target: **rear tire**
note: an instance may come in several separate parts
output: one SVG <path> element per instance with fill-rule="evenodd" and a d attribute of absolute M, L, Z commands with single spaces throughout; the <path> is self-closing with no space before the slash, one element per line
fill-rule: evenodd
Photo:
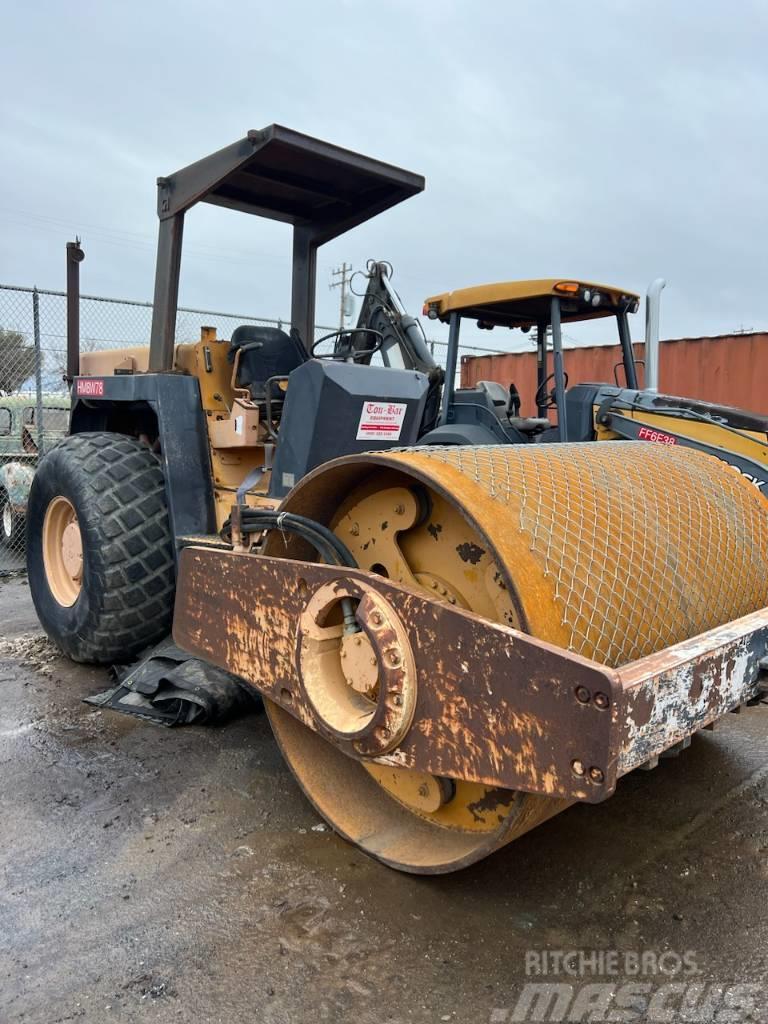
<path fill-rule="evenodd" d="M 163 474 L 158 457 L 136 439 L 113 433 L 87 433 L 70 436 L 41 459 L 32 484 L 27 508 L 26 545 L 30 588 L 37 614 L 48 636 L 74 661 L 99 663 L 125 662 L 170 632 L 175 584 L 174 546 L 169 523 Z M 55 549 L 57 523 L 62 509 L 69 510 L 69 536 L 63 540 L 69 546 L 61 559 Z M 72 524 L 81 541 L 82 561 L 80 572 L 62 576 L 62 566 L 73 566 Z"/>
<path fill-rule="evenodd" d="M 0 486 L 0 543 L 14 551 L 22 554 L 23 550 L 25 528 L 25 519 L 23 514 L 15 510 L 5 489 Z"/>

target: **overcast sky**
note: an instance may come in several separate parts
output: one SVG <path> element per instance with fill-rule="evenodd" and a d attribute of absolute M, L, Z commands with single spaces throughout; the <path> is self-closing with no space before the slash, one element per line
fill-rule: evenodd
<path fill-rule="evenodd" d="M 344 259 L 360 267 L 369 256 L 394 264 L 395 282 L 413 313 L 430 294 L 475 283 L 538 276 L 564 276 L 613 283 L 642 292 L 655 275 L 667 277 L 661 320 L 663 337 L 766 328 L 768 104 L 768 5 L 764 2 L 540 2 L 381 0 L 377 3 L 284 1 L 218 4 L 196 0 L 4 3 L 0 105 L 0 283 L 64 287 L 64 242 L 79 232 L 84 243 L 83 291 L 120 297 L 151 298 L 156 234 L 155 179 L 274 121 L 421 173 L 427 177 L 426 192 L 324 247 L 319 253 L 318 320 L 333 323 L 339 295 L 328 290 L 331 270 Z M 203 205 L 186 218 L 181 304 L 283 317 L 289 309 L 289 228 Z M 497 331 L 482 342 L 506 349 L 513 340 Z M 632 336 L 643 333 L 637 316 Z"/>

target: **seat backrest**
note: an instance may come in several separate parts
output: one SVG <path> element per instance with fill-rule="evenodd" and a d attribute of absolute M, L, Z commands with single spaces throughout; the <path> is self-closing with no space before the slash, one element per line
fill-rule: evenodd
<path fill-rule="evenodd" d="M 487 380 L 480 380 L 474 385 L 477 389 L 485 393 L 490 399 L 493 405 L 495 412 L 502 418 L 506 415 L 510 400 L 510 394 L 506 388 L 498 382 Z"/>
<path fill-rule="evenodd" d="M 231 337 L 228 358 L 230 362 L 234 362 L 237 352 L 241 351 L 235 386 L 248 389 L 252 399 L 258 401 L 264 398 L 266 381 L 275 376 L 287 376 L 300 365 L 307 361 L 308 357 L 297 333 L 292 330 L 290 335 L 278 328 L 261 325 L 241 325 L 234 330 Z"/>

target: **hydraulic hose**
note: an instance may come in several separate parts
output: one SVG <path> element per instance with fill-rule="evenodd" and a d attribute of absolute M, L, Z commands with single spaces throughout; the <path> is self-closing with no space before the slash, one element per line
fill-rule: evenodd
<path fill-rule="evenodd" d="M 254 533 L 270 530 L 277 530 L 295 534 L 308 542 L 327 563 L 357 568 L 358 564 L 346 545 L 325 525 L 303 516 L 293 513 L 262 509 L 247 508 L 242 511 L 241 518 L 242 530 L 246 533 Z M 228 519 L 222 529 L 222 534 L 231 535 L 231 523 Z"/>

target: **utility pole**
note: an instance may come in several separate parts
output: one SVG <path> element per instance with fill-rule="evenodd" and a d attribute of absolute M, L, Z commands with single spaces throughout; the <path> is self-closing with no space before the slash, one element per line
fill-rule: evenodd
<path fill-rule="evenodd" d="M 330 288 L 340 287 L 341 291 L 340 298 L 339 321 L 339 331 L 345 330 L 345 320 L 349 314 L 348 291 L 352 266 L 343 262 L 342 267 L 332 271 L 332 276 L 341 280 L 331 283 Z"/>

